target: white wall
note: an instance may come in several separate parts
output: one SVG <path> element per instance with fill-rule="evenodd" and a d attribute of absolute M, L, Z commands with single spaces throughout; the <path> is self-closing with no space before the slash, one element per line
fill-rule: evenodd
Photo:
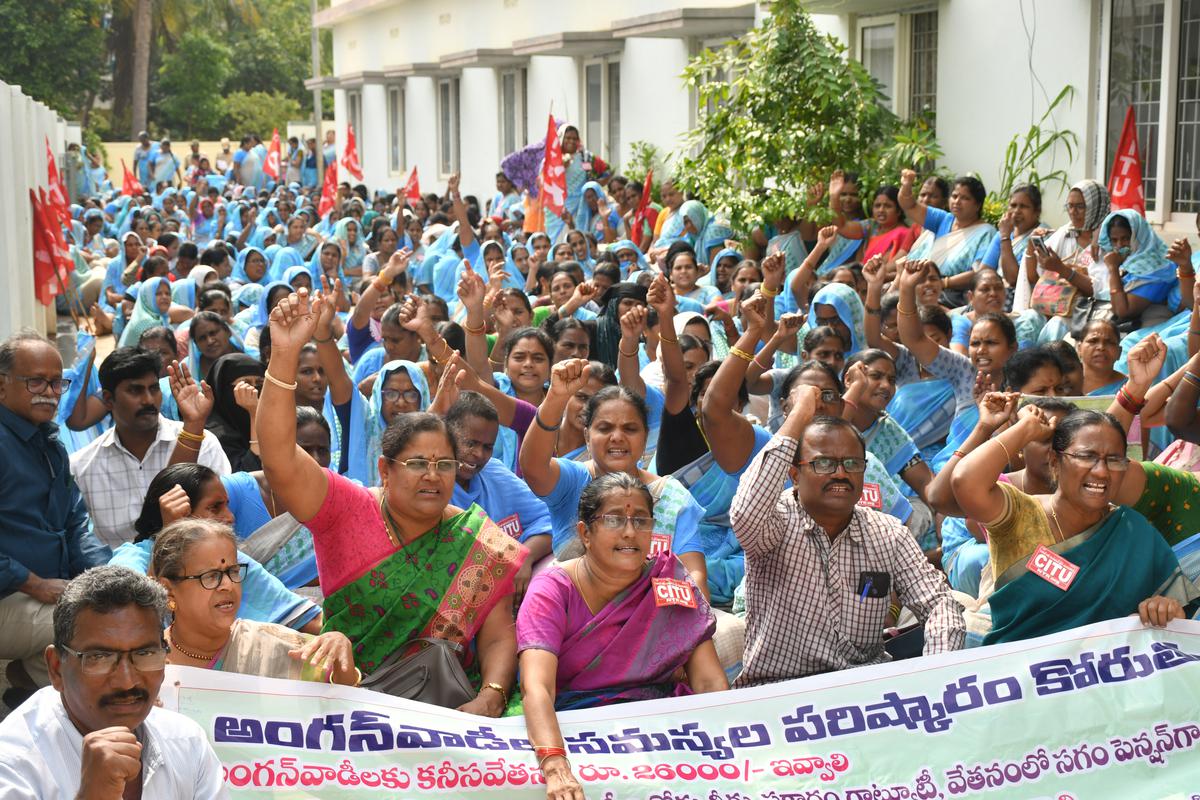
<path fill-rule="evenodd" d="M 440 191 L 445 186 L 438 176 L 436 84 L 432 78 L 424 77 L 408 78 L 405 84 L 405 146 L 407 167 L 410 172 L 414 165 L 418 167 L 418 176 L 423 192 Z"/>
<path fill-rule="evenodd" d="M 577 122 L 580 118 L 580 62 L 575 58 L 551 56 L 530 57 L 527 69 L 527 127 L 530 142 L 541 141 L 547 129 L 548 117 L 551 110 L 557 119 Z"/>
<path fill-rule="evenodd" d="M 1053 166 L 1067 169 L 1071 183 L 1094 175 L 1087 145 L 1095 124 L 1089 97 L 1093 91 L 1093 54 L 1094 4 L 1089 0 L 1035 0 L 1026 6 L 1026 20 L 1031 29 L 1036 25 L 1036 36 L 1030 49 L 1016 4 L 991 0 L 942 0 L 939 6 L 937 136 L 945 151 L 944 164 L 956 172 L 975 171 L 989 188 L 997 184 L 1007 145 L 1015 133 L 1024 131 L 1043 114 L 1049 103 L 1040 86 L 1031 85 L 1030 52 L 1033 72 L 1040 79 L 1050 100 L 1068 83 L 1078 90 L 1073 105 L 1056 118 L 1059 126 L 1077 133 L 1080 145 L 1070 163 L 1061 156 Z M 1043 199 L 1044 218 L 1055 223 L 1065 221 L 1064 197 L 1049 191 Z M 1053 169 L 1048 161 L 1042 165 L 1042 171 Z"/>
<path fill-rule="evenodd" d="M 630 145 L 636 141 L 646 141 L 656 145 L 664 156 L 678 148 L 680 136 L 689 128 L 691 95 L 680 76 L 688 61 L 688 45 L 685 39 L 630 38 L 626 40 L 621 59 L 621 151 L 617 166 L 625 164 L 630 156 Z"/>
<path fill-rule="evenodd" d="M 491 68 L 468 68 L 462 70 L 459 83 L 460 135 L 460 169 L 464 194 L 475 194 L 483 205 L 494 191 L 495 174 L 504 154 L 500 152 L 499 132 L 499 101 L 497 71 Z"/>
<path fill-rule="evenodd" d="M 361 88 L 363 131 L 355 130 L 356 142 L 363 174 L 363 182 L 372 189 L 388 188 L 391 181 L 388 172 L 388 141 L 386 89 L 382 83 L 366 83 Z"/>

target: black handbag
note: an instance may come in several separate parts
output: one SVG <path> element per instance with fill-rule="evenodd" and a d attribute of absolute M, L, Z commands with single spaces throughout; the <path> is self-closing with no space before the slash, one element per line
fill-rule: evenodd
<path fill-rule="evenodd" d="M 473 699 L 477 694 L 468 679 L 459 659 L 463 649 L 459 644 L 440 638 L 426 637 L 411 640 L 385 659 L 371 674 L 362 680 L 361 686 L 374 691 L 447 708 L 456 708 Z M 422 644 L 418 651 L 406 657 L 401 654 L 413 644 Z"/>

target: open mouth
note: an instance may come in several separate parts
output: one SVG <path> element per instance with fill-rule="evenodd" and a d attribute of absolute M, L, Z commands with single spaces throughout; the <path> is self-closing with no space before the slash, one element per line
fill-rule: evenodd
<path fill-rule="evenodd" d="M 1102 498 L 1106 496 L 1108 483 L 1105 481 L 1084 481 L 1081 486 L 1081 490 L 1084 496 Z"/>
<path fill-rule="evenodd" d="M 630 454 L 629 449 L 610 448 L 605 451 L 608 458 L 611 459 L 616 459 L 627 458 Z"/>
<path fill-rule="evenodd" d="M 224 600 L 214 604 L 214 608 L 218 610 L 218 611 L 230 613 L 236 612 L 238 606 L 231 600 Z"/>
<path fill-rule="evenodd" d="M 615 552 L 622 553 L 637 554 L 641 554 L 641 548 L 634 545 L 628 545 L 626 546 L 621 546 L 614 548 Z"/>

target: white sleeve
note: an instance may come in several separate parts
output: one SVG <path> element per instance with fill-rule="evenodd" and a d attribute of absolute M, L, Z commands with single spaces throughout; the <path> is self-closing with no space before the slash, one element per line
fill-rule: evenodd
<path fill-rule="evenodd" d="M 209 431 L 205 431 L 203 440 L 197 459 L 198 463 L 208 467 L 219 475 L 227 475 L 231 473 L 231 466 L 228 458 L 215 435 Z"/>

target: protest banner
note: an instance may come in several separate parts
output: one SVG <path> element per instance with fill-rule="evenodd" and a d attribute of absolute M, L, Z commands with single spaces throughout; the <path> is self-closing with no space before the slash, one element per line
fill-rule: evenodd
<path fill-rule="evenodd" d="M 1083 627 L 1038 639 L 853 670 L 741 690 L 558 714 L 574 771 L 588 797 L 597 800 L 928 800 L 985 795 L 990 798 L 1192 798 L 1200 796 L 1200 622 L 1174 622 L 1166 629 L 1149 629 L 1132 618 Z M 487 719 L 346 687 L 256 678 L 170 666 L 161 694 L 164 704 L 193 718 L 206 730 L 223 764 L 233 798 L 456 797 L 538 800 L 546 792 L 521 718 Z"/>

